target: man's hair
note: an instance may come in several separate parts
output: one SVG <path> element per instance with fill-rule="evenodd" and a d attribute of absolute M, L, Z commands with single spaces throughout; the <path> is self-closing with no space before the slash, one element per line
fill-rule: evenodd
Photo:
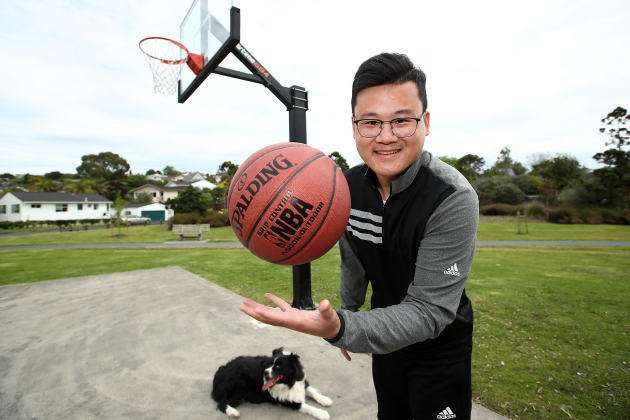
<path fill-rule="evenodd" d="M 420 99 L 423 105 L 423 111 L 427 111 L 426 78 L 425 73 L 419 68 L 414 66 L 412 62 L 405 54 L 389 53 L 382 53 L 370 58 L 361 64 L 356 73 L 353 82 L 351 104 L 353 115 L 358 93 L 366 88 L 388 84 L 400 84 L 410 81 L 414 81 L 417 87 Z"/>

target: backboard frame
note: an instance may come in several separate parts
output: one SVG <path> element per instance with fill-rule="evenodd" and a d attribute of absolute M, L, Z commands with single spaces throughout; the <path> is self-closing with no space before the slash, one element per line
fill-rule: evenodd
<path fill-rule="evenodd" d="M 228 39 L 224 42 L 214 55 L 210 58 L 201 71 L 186 88 L 182 92 L 182 82 L 178 80 L 178 103 L 184 103 L 205 80 L 208 76 L 214 72 L 222 61 L 226 58 L 229 53 L 232 52 L 240 40 L 240 9 L 236 7 L 232 6 L 230 10 L 230 31 Z"/>

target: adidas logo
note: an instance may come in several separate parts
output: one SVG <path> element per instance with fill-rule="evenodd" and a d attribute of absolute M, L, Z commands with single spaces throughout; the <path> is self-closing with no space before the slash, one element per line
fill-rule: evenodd
<path fill-rule="evenodd" d="M 437 416 L 436 418 L 440 420 L 448 419 L 452 419 L 456 418 L 456 416 L 449 407 L 446 407 L 446 409 L 442 410 Z"/>
<path fill-rule="evenodd" d="M 444 274 L 455 276 L 460 276 L 460 274 L 458 270 L 457 264 L 456 263 L 449 267 L 448 269 L 444 270 Z"/>

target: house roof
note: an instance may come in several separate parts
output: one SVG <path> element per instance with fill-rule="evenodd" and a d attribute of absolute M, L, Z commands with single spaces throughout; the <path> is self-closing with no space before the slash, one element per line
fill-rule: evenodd
<path fill-rule="evenodd" d="M 158 204 L 163 204 L 161 203 L 127 203 L 125 206 L 125 208 L 136 208 L 148 206 Z"/>
<path fill-rule="evenodd" d="M 24 202 L 57 202 L 55 203 L 64 202 L 95 202 L 112 203 L 112 201 L 98 194 L 77 194 L 61 192 L 10 192 L 17 198 Z"/>
<path fill-rule="evenodd" d="M 151 184 L 145 184 L 143 185 L 138 187 L 130 190 L 129 192 L 134 192 L 142 189 L 146 187 L 150 187 L 159 190 L 163 190 L 163 188 L 162 187 Z"/>
<path fill-rule="evenodd" d="M 151 184 L 145 184 L 141 186 L 133 189 L 128 192 L 132 193 L 142 189 L 146 187 L 150 187 L 159 191 L 182 191 L 186 189 L 189 185 L 180 185 L 169 187 L 164 186 L 164 187 Z"/>

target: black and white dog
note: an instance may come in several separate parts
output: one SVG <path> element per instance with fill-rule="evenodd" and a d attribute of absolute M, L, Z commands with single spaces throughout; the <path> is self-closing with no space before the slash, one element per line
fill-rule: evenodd
<path fill-rule="evenodd" d="M 273 350 L 272 356 L 240 356 L 230 361 L 218 369 L 214 376 L 213 382 L 212 397 L 217 403 L 217 408 L 230 417 L 239 417 L 240 413 L 235 408 L 243 401 L 254 403 L 260 403 L 267 402 L 284 406 L 310 415 L 321 420 L 326 420 L 330 418 L 328 412 L 305 403 L 306 396 L 310 397 L 323 406 L 332 406 L 332 399 L 323 395 L 306 381 L 304 371 L 298 356 L 281 348 Z"/>

